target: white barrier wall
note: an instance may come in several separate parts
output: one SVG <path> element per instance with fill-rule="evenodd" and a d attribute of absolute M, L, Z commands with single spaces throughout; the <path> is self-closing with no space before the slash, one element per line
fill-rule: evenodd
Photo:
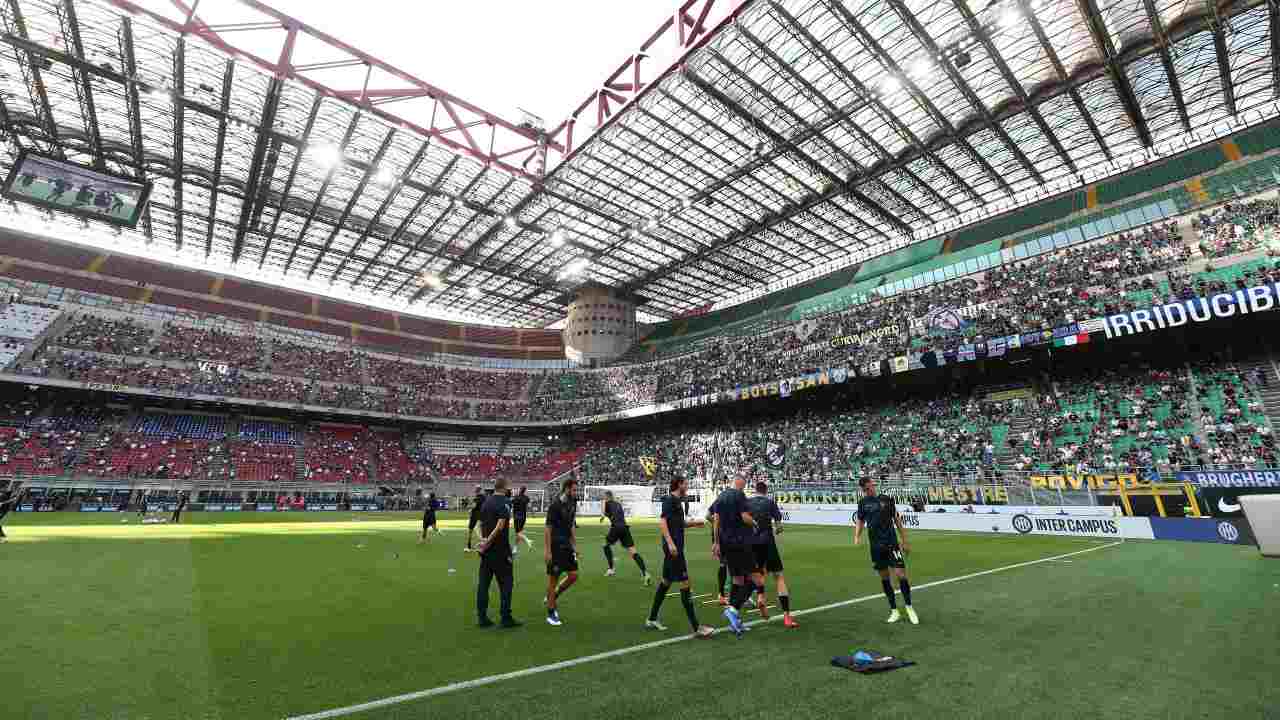
<path fill-rule="evenodd" d="M 1145 518 L 1107 517 L 1023 513 L 1010 515 L 1005 514 L 928 513 L 902 512 L 904 526 L 910 529 L 955 531 L 1020 535 L 1024 534 L 1105 538 L 1154 539 L 1150 521 Z M 844 508 L 823 507 L 784 510 L 784 523 L 850 526 L 853 512 Z"/>
<path fill-rule="evenodd" d="M 1254 494 L 1252 495 L 1241 495 L 1239 499 L 1247 519 L 1253 530 L 1261 554 L 1267 557 L 1280 558 L 1280 494 Z"/>

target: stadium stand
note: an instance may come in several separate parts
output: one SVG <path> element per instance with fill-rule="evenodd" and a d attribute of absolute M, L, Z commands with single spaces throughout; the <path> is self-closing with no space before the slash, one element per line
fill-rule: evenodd
<path fill-rule="evenodd" d="M 365 484 L 369 482 L 368 432 L 362 429 L 332 426 L 314 426 L 308 429 L 304 445 L 306 468 L 305 478 L 309 481 L 320 483 L 344 483 Z"/>
<path fill-rule="evenodd" d="M 293 424 L 268 420 L 252 419 L 240 419 L 236 435 L 240 439 L 279 445 L 299 445 L 302 441 L 301 434 Z"/>
<path fill-rule="evenodd" d="M 134 433 L 102 433 L 94 446 L 86 450 L 84 459 L 75 469 L 89 476 L 108 478 L 148 478 L 189 480 L 196 479 L 207 479 L 212 452 L 210 441 L 169 434 L 152 436 Z"/>
<path fill-rule="evenodd" d="M 120 319 L 110 319 L 90 314 L 81 314 L 76 317 L 73 322 L 57 340 L 57 344 L 62 346 L 118 355 L 143 355 L 151 342 L 154 328 L 130 318 Z"/>
<path fill-rule="evenodd" d="M 296 477 L 296 446 L 263 442 L 256 440 L 238 440 L 229 443 L 228 449 L 231 460 L 230 479 L 242 482 L 270 482 L 293 481 Z"/>
<path fill-rule="evenodd" d="M 31 341 L 42 335 L 59 317 L 61 309 L 18 303 L 5 303 L 0 308 L 0 369 L 8 367 L 26 350 Z"/>
<path fill-rule="evenodd" d="M 163 437 L 179 437 L 201 440 L 221 440 L 225 438 L 226 417 L 221 415 L 196 415 L 158 413 L 141 415 L 134 423 L 133 432 L 148 436 Z"/>

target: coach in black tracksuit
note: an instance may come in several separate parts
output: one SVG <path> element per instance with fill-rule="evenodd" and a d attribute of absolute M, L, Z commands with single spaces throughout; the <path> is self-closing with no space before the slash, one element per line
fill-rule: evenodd
<path fill-rule="evenodd" d="M 489 627 L 494 624 L 488 616 L 489 590 L 493 580 L 497 580 L 500 593 L 500 623 L 502 627 L 513 628 L 523 625 L 512 617 L 511 610 L 513 583 L 513 569 L 509 527 L 512 517 L 509 500 L 506 494 L 506 479 L 499 478 L 496 482 L 494 493 L 484 501 L 480 511 L 481 540 L 476 549 L 480 556 L 476 603 L 479 627 Z"/>
<path fill-rule="evenodd" d="M 179 523 L 181 515 L 188 501 L 188 496 L 186 492 L 180 492 L 178 498 L 176 507 L 171 520 L 174 523 Z"/>

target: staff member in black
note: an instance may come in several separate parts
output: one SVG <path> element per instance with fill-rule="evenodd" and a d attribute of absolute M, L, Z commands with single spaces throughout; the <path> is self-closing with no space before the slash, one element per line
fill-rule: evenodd
<path fill-rule="evenodd" d="M 509 531 L 511 515 L 509 500 L 506 494 L 507 482 L 504 478 L 497 478 L 494 493 L 483 502 L 480 512 L 481 541 L 476 549 L 480 556 L 476 603 L 479 627 L 491 627 L 494 623 L 488 618 L 489 589 L 494 578 L 498 582 L 500 594 L 500 625 L 505 628 L 514 628 L 523 625 L 512 617 L 511 610 L 513 583 L 513 569 Z"/>
<path fill-rule="evenodd" d="M 511 502 L 515 526 L 516 538 L 518 542 L 524 542 L 526 546 L 531 549 L 532 545 L 529 539 L 524 534 L 524 528 L 527 520 L 528 510 L 530 500 L 527 494 L 527 488 L 522 486 L 513 498 Z"/>
<path fill-rule="evenodd" d="M 0 494 L 0 542 L 7 542 L 7 537 L 4 532 L 2 525 L 4 517 L 20 502 L 25 492 L 20 489 L 9 489 Z M 18 488 L 15 484 L 13 487 Z"/>
<path fill-rule="evenodd" d="M 177 504 L 172 516 L 171 521 L 174 523 L 179 523 L 181 515 L 187 504 L 188 500 L 188 493 L 184 491 L 179 493 L 177 500 Z"/>
<path fill-rule="evenodd" d="M 434 493 L 430 493 L 427 499 L 422 524 L 422 533 L 418 543 L 426 542 L 428 530 L 431 530 L 438 535 L 440 531 L 437 525 L 436 506 L 436 497 Z"/>
<path fill-rule="evenodd" d="M 479 521 L 482 508 L 486 500 L 486 497 L 482 488 L 477 487 L 475 495 L 472 501 L 472 506 L 469 519 L 466 549 L 467 553 L 472 550 L 472 540 L 475 529 Z"/>

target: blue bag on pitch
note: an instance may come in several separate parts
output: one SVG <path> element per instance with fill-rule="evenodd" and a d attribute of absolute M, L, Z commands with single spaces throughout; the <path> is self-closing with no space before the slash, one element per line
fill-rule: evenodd
<path fill-rule="evenodd" d="M 833 666 L 843 668 L 860 673 L 874 673 L 883 672 L 916 664 L 915 662 L 891 656 L 884 655 L 875 651 L 863 650 L 859 649 L 849 655 L 835 657 L 830 661 Z"/>

